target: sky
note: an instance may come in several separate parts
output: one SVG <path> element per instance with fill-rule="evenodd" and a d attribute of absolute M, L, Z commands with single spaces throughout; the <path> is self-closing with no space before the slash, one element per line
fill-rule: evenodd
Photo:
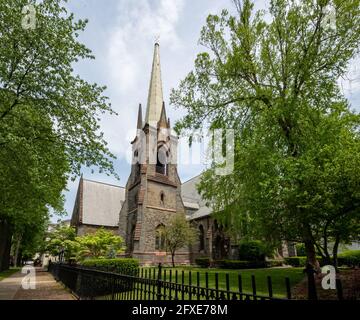
<path fill-rule="evenodd" d="M 85 178 L 117 185 L 125 186 L 130 170 L 130 166 L 127 159 L 131 141 L 135 135 L 138 105 L 142 103 L 144 116 L 147 98 L 155 38 L 159 38 L 163 90 L 167 113 L 173 124 L 184 115 L 184 110 L 175 110 L 169 103 L 169 95 L 172 88 L 176 88 L 181 80 L 192 70 L 196 54 L 205 50 L 198 43 L 201 29 L 209 14 L 219 14 L 223 8 L 233 11 L 234 7 L 231 0 L 82 0 L 69 0 L 67 8 L 74 13 L 76 18 L 89 20 L 88 26 L 80 36 L 80 41 L 90 48 L 95 56 L 96 60 L 82 61 L 74 66 L 74 71 L 87 81 L 107 86 L 105 93 L 118 116 L 103 116 L 100 125 L 111 152 L 115 154 L 114 167 L 121 180 L 105 174 L 91 173 L 91 169 L 83 168 L 82 173 Z M 355 60 L 351 65 L 347 79 L 339 79 L 339 85 L 354 107 L 360 105 L 360 83 L 359 79 L 360 69 Z M 69 180 L 66 191 L 64 191 L 65 201 L 65 209 L 69 215 L 63 219 L 71 217 L 79 181 L 79 178 L 74 181 Z M 177 166 L 181 180 L 185 181 L 201 172 L 205 165 L 192 163 Z M 254 9 L 266 9 L 268 1 L 256 0 Z M 58 218 L 53 216 L 54 221 Z"/>

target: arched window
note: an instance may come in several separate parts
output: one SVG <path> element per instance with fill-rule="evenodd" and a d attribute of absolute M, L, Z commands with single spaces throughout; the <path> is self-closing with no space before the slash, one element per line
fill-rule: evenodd
<path fill-rule="evenodd" d="M 199 225 L 199 251 L 203 251 L 205 248 L 205 234 L 203 225 Z"/>
<path fill-rule="evenodd" d="M 165 226 L 161 224 L 155 230 L 155 250 L 163 251 L 166 249 L 165 242 Z"/>

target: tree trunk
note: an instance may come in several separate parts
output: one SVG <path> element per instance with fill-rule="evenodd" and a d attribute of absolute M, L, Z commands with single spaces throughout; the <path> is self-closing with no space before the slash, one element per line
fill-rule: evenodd
<path fill-rule="evenodd" d="M 17 239 L 16 244 L 14 256 L 14 267 L 17 267 L 18 265 L 18 261 L 20 245 L 21 244 L 22 236 L 23 235 L 19 234 Z"/>
<path fill-rule="evenodd" d="M 174 256 L 175 256 L 175 252 L 172 252 L 171 254 L 172 262 L 172 266 L 175 267 Z"/>
<path fill-rule="evenodd" d="M 323 263 L 326 265 L 330 265 L 331 263 L 331 257 L 329 253 L 329 251 L 327 247 L 327 243 L 326 246 L 324 244 L 324 248 L 322 253 L 321 251 L 322 260 L 323 258 Z"/>
<path fill-rule="evenodd" d="M 314 244 L 311 240 L 305 240 L 304 243 L 307 256 L 308 263 L 312 265 L 314 269 L 318 272 L 320 272 L 320 265 L 318 261 L 316 256 L 316 252 Z"/>
<path fill-rule="evenodd" d="M 0 220 L 0 271 L 8 270 L 10 266 L 10 257 L 11 245 L 12 233 L 12 229 L 11 225 L 6 221 L 8 220 Z"/>
<path fill-rule="evenodd" d="M 23 264 L 22 250 L 20 248 L 18 255 L 16 263 L 17 263 L 17 266 L 22 266 Z"/>
<path fill-rule="evenodd" d="M 321 273 L 320 265 L 317 259 L 316 254 L 315 243 L 312 235 L 310 226 L 308 224 L 304 224 L 303 227 L 303 242 L 304 242 L 307 259 L 307 263 L 311 265 L 317 273 Z"/>
<path fill-rule="evenodd" d="M 340 241 L 340 237 L 337 233 L 333 249 L 333 265 L 335 268 L 338 273 L 338 249 Z"/>

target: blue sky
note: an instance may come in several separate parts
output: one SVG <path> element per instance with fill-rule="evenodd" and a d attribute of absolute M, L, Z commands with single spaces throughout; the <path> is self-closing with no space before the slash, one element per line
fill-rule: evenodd
<path fill-rule="evenodd" d="M 85 32 L 80 36 L 80 40 L 90 48 L 95 56 L 95 60 L 79 62 L 75 67 L 75 72 L 88 81 L 107 86 L 106 94 L 118 116 L 103 116 L 101 123 L 101 129 L 104 133 L 110 149 L 118 157 L 114 162 L 115 169 L 120 177 L 120 181 L 106 175 L 97 173 L 91 174 L 89 169 L 84 168 L 83 173 L 85 178 L 124 186 L 129 174 L 130 166 L 126 158 L 130 140 L 134 137 L 136 125 L 137 109 L 140 102 L 145 108 L 152 61 L 154 39 L 160 35 L 160 49 L 164 98 L 167 108 L 167 113 L 173 123 L 183 115 L 182 110 L 174 110 L 169 104 L 169 95 L 171 88 L 177 87 L 179 83 L 192 68 L 197 53 L 204 50 L 198 43 L 201 28 L 205 23 L 207 15 L 211 13 L 219 13 L 224 7 L 230 11 L 234 10 L 231 0 L 96 0 L 69 0 L 67 7 L 78 18 L 88 18 L 89 22 Z M 360 69 L 355 61 L 351 65 L 348 78 L 339 80 L 340 85 L 354 107 L 358 107 L 360 100 L 360 86 L 359 77 Z M 72 212 L 79 178 L 74 181 L 69 181 L 65 195 L 65 208 L 70 217 Z M 198 164 L 179 165 L 178 171 L 182 182 L 201 172 L 203 166 Z M 255 9 L 266 8 L 267 1 L 257 0 Z"/>

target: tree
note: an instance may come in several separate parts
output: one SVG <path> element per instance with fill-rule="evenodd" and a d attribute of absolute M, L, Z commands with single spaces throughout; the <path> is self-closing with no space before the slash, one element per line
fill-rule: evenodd
<path fill-rule="evenodd" d="M 45 118 L 40 111 L 24 106 L 20 109 L 15 109 L 5 126 L 0 125 L 0 132 L 3 127 L 8 142 L 0 148 L 0 225 L 7 226 L 2 234 L 7 235 L 7 241 L 0 241 L 0 252 L 5 246 L 7 253 L 0 256 L 0 267 L 4 268 L 8 267 L 10 245 L 14 232 L 18 241 L 26 233 L 28 237 L 31 234 L 35 236 L 34 230 L 42 232 L 40 228 L 33 228 L 34 222 L 40 227 L 49 216 L 49 206 L 56 212 L 61 212 L 63 203 L 62 190 L 66 187 L 67 175 L 69 167 L 62 143 L 50 138 L 52 125 L 50 120 Z M 34 138 L 40 133 L 46 134 L 49 140 L 40 141 Z"/>
<path fill-rule="evenodd" d="M 164 229 L 166 245 L 167 250 L 171 253 L 172 265 L 175 268 L 175 263 L 174 259 L 176 251 L 186 246 L 192 244 L 196 241 L 197 237 L 197 232 L 188 222 L 183 214 L 175 214 L 170 220 L 168 225 Z"/>
<path fill-rule="evenodd" d="M 319 123 L 325 124 L 334 115 L 333 120 L 340 121 L 343 116 L 356 116 L 349 111 L 347 102 L 338 90 L 337 79 L 345 74 L 349 62 L 358 53 L 360 34 L 359 0 L 333 1 L 336 12 L 335 25 L 329 25 L 325 10 L 332 4 L 326 0 L 308 0 L 300 1 L 272 0 L 269 8 L 270 20 L 265 20 L 262 12 L 253 13 L 253 5 L 250 0 L 234 1 L 238 15 L 232 16 L 224 9 L 220 15 L 208 15 L 206 26 L 202 29 L 200 42 L 209 50 L 197 56 L 194 70 L 181 82 L 178 89 L 172 91 L 171 98 L 172 103 L 187 110 L 187 115 L 175 126 L 178 131 L 191 136 L 194 129 L 201 129 L 205 123 L 210 128 L 235 128 L 235 170 L 230 176 L 215 176 L 214 167 L 203 176 L 200 190 L 205 198 L 211 200 L 215 210 L 224 212 L 224 219 L 230 215 L 234 225 L 248 216 L 259 234 L 279 239 L 299 240 L 305 244 L 308 261 L 317 268 L 315 227 L 327 220 L 319 214 L 319 208 L 325 213 L 327 196 L 323 197 L 324 188 L 319 180 L 315 190 L 311 180 L 318 172 L 315 160 L 309 156 L 314 152 L 313 143 L 326 149 L 328 141 L 320 140 Z M 347 129 L 348 134 L 355 135 L 354 121 Z M 323 165 L 330 164 L 325 157 L 320 160 Z M 344 203 L 339 203 L 339 209 L 345 209 Z M 337 193 L 327 190 L 333 198 Z M 328 139 L 335 137 L 329 134 Z"/>
<path fill-rule="evenodd" d="M 45 251 L 51 254 L 51 255 L 60 257 L 62 254 L 66 262 L 72 259 L 76 259 L 77 256 L 80 249 L 80 245 L 76 240 L 76 232 L 74 228 L 60 223 L 55 226 L 55 228 L 50 229 L 47 236 L 45 240 Z"/>
<path fill-rule="evenodd" d="M 21 223 L 18 221 L 14 229 L 12 240 L 12 253 L 14 265 L 15 267 L 21 264 L 25 255 L 31 258 L 37 253 L 43 252 L 44 238 L 46 237 L 46 233 L 48 225 L 47 209 L 45 207 L 43 210 L 43 214 L 39 214 L 39 212 L 29 213 L 27 214 L 33 218 L 29 221 L 24 221 Z"/>
<path fill-rule="evenodd" d="M 90 233 L 80 237 L 76 237 L 76 241 L 79 245 L 80 248 L 79 253 L 80 258 L 83 259 L 88 257 L 95 258 L 113 258 L 115 255 L 124 251 L 124 243 L 123 239 L 119 236 L 115 235 L 110 231 L 100 228 L 94 233 Z"/>
<path fill-rule="evenodd" d="M 62 212 L 62 200 L 61 191 L 66 187 L 66 180 L 79 174 L 82 165 L 95 166 L 109 174 L 115 174 L 111 160 L 114 157 L 107 148 L 98 124 L 101 114 L 106 113 L 115 114 L 103 93 L 105 88 L 85 81 L 73 72 L 73 66 L 79 59 L 93 59 L 91 51 L 78 41 L 78 36 L 86 28 L 87 20 L 75 20 L 73 14 L 69 13 L 61 0 L 45 0 L 40 2 L 33 0 L 11 0 L 0 2 L 0 196 L 0 270 L 8 267 L 11 240 L 14 231 L 31 225 L 25 221 L 30 221 L 35 214 L 40 216 L 51 208 L 58 212 Z M 25 28 L 21 22 L 28 17 L 21 11 L 28 5 L 32 5 L 35 10 L 35 28 Z"/>
<path fill-rule="evenodd" d="M 326 117 L 318 126 L 319 138 L 312 143 L 312 152 L 308 154 L 313 160 L 314 165 L 308 175 L 308 190 L 313 192 L 311 205 L 319 217 L 318 223 L 312 225 L 312 232 L 317 250 L 327 264 L 337 265 L 337 253 L 340 242 L 347 243 L 358 239 L 360 228 L 360 177 L 357 169 L 360 165 L 360 142 L 358 128 L 360 123 L 359 116 L 354 116 L 343 111 L 341 116 L 339 112 Z"/>
<path fill-rule="evenodd" d="M 98 130 L 99 115 L 107 112 L 114 113 L 103 94 L 105 88 L 97 85 L 88 83 L 73 73 L 73 64 L 80 59 L 94 59 L 90 50 L 77 40 L 80 32 L 84 31 L 87 21 L 74 21 L 74 15 L 68 13 L 61 0 L 46 0 L 37 4 L 31 1 L 36 11 L 36 29 L 25 30 L 20 23 L 24 17 L 21 9 L 29 4 L 29 0 L 12 0 L 6 2 L 2 2 L 0 6 L 0 35 L 1 39 L 0 52 L 0 122 L 3 126 L 12 117 L 15 110 L 27 105 L 32 109 L 39 110 L 51 120 L 53 125 L 51 134 L 55 136 L 66 148 L 72 170 L 76 173 L 80 173 L 80 164 L 93 165 L 99 165 L 103 169 L 113 172 L 112 164 L 109 158 L 113 156 L 107 148 L 102 134 Z M 39 132 L 37 138 L 43 141 L 50 137 Z M 2 131 L 2 145 L 6 145 L 7 140 Z"/>
<path fill-rule="evenodd" d="M 124 243 L 121 237 L 113 234 L 113 233 L 102 228 L 93 233 L 86 234 L 82 236 L 76 236 L 76 232 L 73 227 L 58 223 L 55 228 L 50 230 L 45 241 L 45 251 L 55 256 L 60 256 L 61 253 L 66 261 L 75 260 L 80 261 L 88 257 L 95 258 L 100 258 L 111 257 L 115 254 L 123 252 L 124 248 L 123 247 Z"/>

